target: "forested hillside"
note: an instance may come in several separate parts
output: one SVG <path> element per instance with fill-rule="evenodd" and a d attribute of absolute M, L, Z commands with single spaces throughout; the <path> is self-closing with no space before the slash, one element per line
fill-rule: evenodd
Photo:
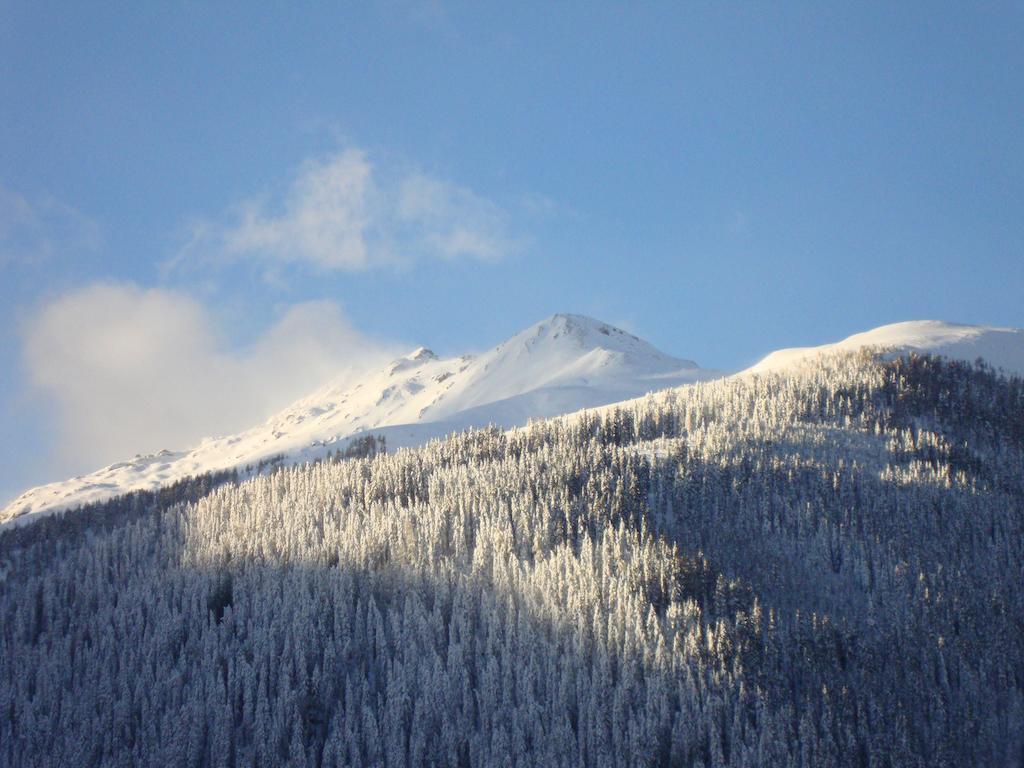
<path fill-rule="evenodd" d="M 401 452 L 287 468 L 238 484 L 231 475 L 194 480 L 164 494 L 139 494 L 0 533 L 0 763 L 6 765 L 421 766 L 1024 766 L 1024 382 L 975 366 L 916 356 L 884 362 L 862 353 L 817 358 L 801 369 L 686 386 L 606 410 L 541 422 L 511 433 L 483 429 Z"/>

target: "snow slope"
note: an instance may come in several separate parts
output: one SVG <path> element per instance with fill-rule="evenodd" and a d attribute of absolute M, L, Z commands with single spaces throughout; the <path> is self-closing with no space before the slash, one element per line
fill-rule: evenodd
<path fill-rule="evenodd" d="M 311 460 L 347 446 L 351 439 L 365 434 L 384 435 L 389 449 L 417 445 L 462 429 L 491 424 L 508 429 L 532 420 L 616 403 L 659 390 L 725 375 L 720 372 L 699 368 L 694 362 L 667 356 L 644 341 L 602 322 L 576 315 L 554 315 L 482 354 L 442 359 L 422 347 L 351 387 L 330 383 L 257 426 L 233 436 L 207 438 L 191 450 L 139 456 L 82 476 L 28 490 L 0 511 L 0 523 L 64 509 L 139 489 L 152 489 L 191 475 L 252 465 L 281 455 L 287 464 Z M 1010 374 L 1024 375 L 1024 330 L 964 325 L 932 321 L 912 321 L 883 326 L 829 345 L 778 350 L 738 375 L 795 370 L 816 355 L 874 346 L 898 354 L 914 351 L 970 361 L 980 358 Z"/>
<path fill-rule="evenodd" d="M 136 457 L 82 476 L 28 490 L 0 512 L 0 521 L 69 508 L 135 490 L 150 489 L 192 475 L 250 465 L 281 455 L 288 464 L 314 459 L 345 446 L 352 437 L 368 433 L 384 435 L 389 448 L 416 445 L 467 427 L 492 424 L 507 428 L 524 424 L 531 418 L 543 418 L 640 396 L 648 392 L 723 375 L 700 368 L 693 362 L 670 357 L 640 339 L 599 321 L 576 315 L 556 315 L 529 328 L 483 354 L 443 359 L 421 347 L 353 387 L 328 384 L 258 426 L 233 436 L 207 438 L 191 450 Z"/>
<path fill-rule="evenodd" d="M 956 324 L 938 321 L 910 321 L 883 326 L 866 332 L 855 334 L 839 342 L 815 347 L 783 349 L 771 353 L 743 373 L 758 373 L 791 369 L 819 354 L 843 351 L 853 351 L 866 347 L 880 347 L 898 355 L 913 352 L 939 355 L 952 359 L 972 362 L 981 358 L 994 367 L 1008 374 L 1024 375 L 1024 330 L 1018 329 Z"/>

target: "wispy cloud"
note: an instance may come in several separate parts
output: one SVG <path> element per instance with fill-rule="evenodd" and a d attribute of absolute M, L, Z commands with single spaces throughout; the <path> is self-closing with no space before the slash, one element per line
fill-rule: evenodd
<path fill-rule="evenodd" d="M 58 429 L 59 461 L 66 471 L 81 471 L 141 452 L 190 446 L 206 435 L 228 433 L 246 428 L 303 395 L 315 384 L 352 377 L 396 355 L 398 350 L 355 331 L 338 305 L 323 300 L 292 305 L 253 343 L 242 349 L 227 349 L 217 322 L 200 302 L 180 292 L 142 288 L 130 283 L 96 283 L 68 294 L 42 307 L 23 328 L 23 353 L 32 388 L 52 407 Z"/>
<path fill-rule="evenodd" d="M 463 186 L 418 172 L 399 175 L 379 172 L 362 150 L 349 149 L 304 163 L 278 200 L 254 199 L 237 204 L 220 220 L 200 220 L 192 226 L 188 243 L 172 261 L 172 267 L 191 260 L 250 260 L 276 272 L 287 265 L 300 265 L 318 271 L 361 271 L 428 258 L 447 260 L 465 258 L 496 262 L 515 249 L 505 211 L 492 201 Z"/>
<path fill-rule="evenodd" d="M 464 256 L 489 261 L 501 259 L 512 246 L 505 233 L 505 214 L 498 206 L 470 190 L 420 174 L 413 174 L 404 179 L 399 186 L 396 207 L 397 218 L 416 233 L 425 247 L 435 255 L 448 259 Z"/>
<path fill-rule="evenodd" d="M 72 207 L 50 197 L 32 201 L 0 183 L 0 266 L 15 264 L 30 265 L 40 263 L 62 253 L 97 249 L 101 242 L 100 230 L 95 222 Z"/>
<path fill-rule="evenodd" d="M 229 253 L 241 256 L 256 255 L 278 261 L 304 261 L 323 269 L 361 270 L 370 265 L 371 244 L 375 192 L 372 167 L 360 151 L 348 151 L 325 160 L 307 162 L 292 184 L 279 215 L 268 214 L 263 204 L 251 201 L 242 204 L 235 223 L 226 227 L 223 232 L 224 245 Z"/>

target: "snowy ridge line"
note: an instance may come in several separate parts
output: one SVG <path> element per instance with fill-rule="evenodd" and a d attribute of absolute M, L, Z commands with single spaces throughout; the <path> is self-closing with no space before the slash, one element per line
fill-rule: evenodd
<path fill-rule="evenodd" d="M 1024 329 L 959 324 L 932 320 L 903 322 L 882 326 L 866 332 L 855 334 L 835 343 L 812 347 L 782 349 L 771 353 L 743 373 L 755 373 L 791 369 L 819 355 L 830 352 L 853 351 L 867 347 L 874 347 L 893 355 L 911 352 L 937 355 L 970 363 L 980 358 L 995 368 L 1012 375 L 1024 375 Z"/>
<path fill-rule="evenodd" d="M 0 521 L 61 510 L 139 490 L 150 490 L 186 477 L 256 464 L 281 453 L 289 464 L 315 460 L 345 448 L 354 439 L 367 434 L 385 434 L 389 448 L 412 446 L 475 426 L 514 427 L 538 419 L 623 400 L 648 392 L 721 376 L 720 372 L 701 369 L 692 361 L 670 357 L 639 338 L 607 324 L 584 316 L 559 314 L 534 325 L 484 353 L 443 359 L 422 347 L 351 386 L 330 382 L 257 426 L 235 435 L 205 439 L 189 451 L 164 451 L 119 462 L 89 474 L 28 490 L 0 511 Z"/>
<path fill-rule="evenodd" d="M 505 429 L 526 425 L 530 421 L 622 404 L 653 392 L 728 376 L 726 372 L 700 368 L 695 362 L 668 356 L 645 341 L 605 323 L 579 315 L 558 314 L 536 324 L 482 354 L 442 358 L 422 346 L 352 386 L 329 383 L 259 425 L 235 435 L 205 439 L 190 451 L 164 451 L 111 465 L 90 474 L 30 489 L 0 510 L 0 522 L 63 510 L 139 490 L 152 490 L 185 478 L 258 464 L 281 454 L 286 465 L 319 460 L 369 434 L 384 436 L 389 449 L 417 446 L 474 427 L 494 426 Z M 823 346 L 777 350 L 737 375 L 793 374 L 818 356 L 874 348 L 886 356 L 915 352 L 971 362 L 980 358 L 1008 374 L 1024 375 L 1024 330 L 956 324 L 937 321 L 911 321 L 884 326 Z"/>

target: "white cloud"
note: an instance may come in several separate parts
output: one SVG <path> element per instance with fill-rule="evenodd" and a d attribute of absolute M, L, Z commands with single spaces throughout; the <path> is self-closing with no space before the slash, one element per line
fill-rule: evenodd
<path fill-rule="evenodd" d="M 93 221 L 75 209 L 52 198 L 31 201 L 23 196 L 0 184 L 0 265 L 38 263 L 61 253 L 96 249 L 100 243 L 99 229 Z"/>
<path fill-rule="evenodd" d="M 260 204 L 253 202 L 242 204 L 238 223 L 224 231 L 225 246 L 230 253 L 239 255 L 256 254 L 278 261 L 306 261 L 322 269 L 361 270 L 369 265 L 370 246 L 367 242 L 372 224 L 372 197 L 374 193 L 371 167 L 361 152 L 350 150 L 327 160 L 307 162 L 295 180 L 285 200 L 283 213 L 275 217 L 265 215 Z"/>
<path fill-rule="evenodd" d="M 336 304 L 322 301 L 297 304 L 286 311 L 271 328 L 243 351 L 226 350 L 213 318 L 203 305 L 180 293 L 162 290 L 145 290 L 133 285 L 103 283 L 77 290 L 43 307 L 25 326 L 24 358 L 34 388 L 52 404 L 59 429 L 60 458 L 69 471 L 82 471 L 139 453 L 190 446 L 204 436 L 234 432 L 254 424 L 333 377 L 342 378 L 381 364 L 396 353 L 355 331 Z"/>
<path fill-rule="evenodd" d="M 276 207 L 263 200 L 249 200 L 233 207 L 222 222 L 203 220 L 193 224 L 190 240 L 170 266 L 195 258 L 252 259 L 273 271 L 289 264 L 301 264 L 319 271 L 360 271 L 423 258 L 500 260 L 515 247 L 507 232 L 507 215 L 499 206 L 465 187 L 419 173 L 400 175 L 380 173 L 361 150 L 351 149 L 304 163 Z"/>
<path fill-rule="evenodd" d="M 437 255 L 449 259 L 465 256 L 490 261 L 501 259 L 509 249 L 510 244 L 505 234 L 504 214 L 496 205 L 467 189 L 419 174 L 415 174 L 406 178 L 399 186 L 396 211 L 399 220 L 416 228 L 422 241 Z"/>

